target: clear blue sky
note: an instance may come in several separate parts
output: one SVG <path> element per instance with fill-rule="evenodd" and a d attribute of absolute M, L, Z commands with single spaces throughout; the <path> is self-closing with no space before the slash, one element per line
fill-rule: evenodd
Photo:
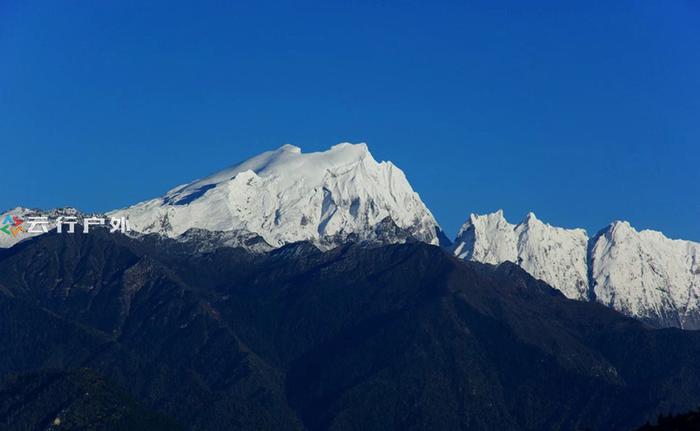
<path fill-rule="evenodd" d="M 470 213 L 504 209 L 510 221 L 519 221 L 530 209 L 550 224 L 587 228 L 591 234 L 615 219 L 627 219 L 638 228 L 654 228 L 668 235 L 700 241 L 700 4 L 696 1 L 597 1 L 370 2 L 366 1 L 274 2 L 83 1 L 21 1 L 0 1 L 0 140 L 3 146 L 1 209 L 14 206 L 51 207 L 69 205 L 92 211 L 107 210 L 161 195 L 169 188 L 207 174 L 262 151 L 291 142 L 306 151 L 322 150 L 340 141 L 367 142 L 377 160 L 391 160 L 401 167 L 450 237 Z"/>

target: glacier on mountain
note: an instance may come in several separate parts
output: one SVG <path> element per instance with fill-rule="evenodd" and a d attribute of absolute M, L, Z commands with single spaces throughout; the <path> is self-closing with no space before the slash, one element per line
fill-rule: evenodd
<path fill-rule="evenodd" d="M 463 259 L 495 264 L 510 261 L 516 263 L 531 274 L 561 291 L 568 298 L 580 300 L 594 300 L 628 315 L 648 322 L 656 326 L 700 329 L 700 244 L 688 241 L 669 239 L 659 232 L 648 230 L 637 231 L 627 222 L 615 222 L 590 239 L 583 229 L 564 229 L 541 222 L 531 213 L 518 225 L 509 224 L 500 210 L 486 215 L 472 214 L 460 230 L 453 247 L 454 254 Z"/>
<path fill-rule="evenodd" d="M 493 264 L 509 261 L 516 263 L 535 277 L 540 279 L 557 288 L 567 297 L 582 300 L 589 299 L 589 290 L 586 259 L 588 237 L 583 229 L 565 229 L 551 226 L 542 222 L 532 212 L 519 224 L 515 225 L 508 222 L 503 215 L 503 210 L 491 214 L 481 215 L 471 214 L 469 219 L 461 228 L 454 242 L 454 252 L 459 258 Z"/>
<path fill-rule="evenodd" d="M 650 322 L 659 326 L 670 326 L 691 329 L 700 329 L 700 244 L 689 241 L 669 239 L 660 232 L 649 230 L 636 231 L 628 222 L 617 221 L 599 233 L 592 241 L 590 252 L 591 277 L 596 299 L 600 302 L 624 313 Z"/>
<path fill-rule="evenodd" d="M 173 189 L 161 197 L 108 213 L 111 217 L 126 217 L 135 231 L 145 233 L 157 233 L 176 238 L 192 228 L 214 231 L 230 231 L 236 229 L 259 235 L 273 247 L 300 241 L 310 241 L 320 246 L 328 247 L 350 236 L 356 236 L 360 239 L 375 235 L 373 228 L 388 217 L 400 228 L 406 230 L 413 238 L 435 245 L 440 243 L 441 231 L 432 214 L 411 187 L 402 171 L 390 162 L 376 162 L 364 144 L 341 143 L 324 152 L 302 153 L 299 147 L 287 145 L 273 151 L 266 152 L 207 177 Z"/>

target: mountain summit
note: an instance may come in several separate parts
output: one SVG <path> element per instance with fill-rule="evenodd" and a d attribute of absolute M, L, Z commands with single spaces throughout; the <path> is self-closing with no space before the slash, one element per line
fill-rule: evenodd
<path fill-rule="evenodd" d="M 539 220 L 531 211 L 520 224 L 515 225 L 508 222 L 505 218 L 502 210 L 493 213 L 485 215 L 471 214 L 460 230 L 455 241 L 454 252 L 459 258 L 493 264 L 497 264 L 507 261 L 515 262 L 531 274 L 555 287 L 571 299 L 584 300 L 589 297 L 589 286 L 587 278 L 586 255 L 588 237 L 584 229 L 566 229 L 554 227 Z"/>
<path fill-rule="evenodd" d="M 660 232 L 652 230 L 637 231 L 628 222 L 616 221 L 600 232 L 590 241 L 589 258 L 592 279 L 591 286 L 598 301 L 629 315 L 664 326 L 673 326 L 688 329 L 700 329 L 700 244 L 692 241 L 669 239 Z"/>
<path fill-rule="evenodd" d="M 365 144 L 340 143 L 323 152 L 303 153 L 299 147 L 285 145 L 273 151 L 266 152 L 202 179 L 172 189 L 164 196 L 108 213 L 114 217 L 127 217 L 133 230 L 144 233 L 158 233 L 175 238 L 193 228 L 215 231 L 239 231 L 257 234 L 273 247 L 300 241 L 310 241 L 321 246 L 335 245 L 351 237 L 361 240 L 377 237 L 376 226 L 389 224 L 399 228 L 418 240 L 435 245 L 440 244 L 441 231 L 432 214 L 411 187 L 402 171 L 390 162 L 376 162 Z M 399 235 L 393 240 L 389 237 L 388 242 L 403 242 L 407 236 Z M 383 239 L 387 243 L 387 235 L 380 235 Z"/>
<path fill-rule="evenodd" d="M 669 239 L 660 232 L 649 230 L 636 231 L 628 222 L 616 221 L 590 239 L 584 229 L 566 229 L 549 225 L 539 220 L 531 213 L 518 225 L 509 224 L 501 210 L 487 215 L 471 215 L 462 227 L 455 241 L 453 252 L 458 258 L 497 265 L 506 261 L 516 263 L 532 275 L 556 288 L 569 298 L 580 300 L 594 300 L 628 315 L 660 327 L 678 327 L 686 329 L 700 329 L 700 244 L 689 241 Z"/>

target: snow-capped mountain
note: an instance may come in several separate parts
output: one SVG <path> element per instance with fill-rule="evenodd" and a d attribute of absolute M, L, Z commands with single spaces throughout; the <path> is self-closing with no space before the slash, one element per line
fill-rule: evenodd
<path fill-rule="evenodd" d="M 494 264 L 509 261 L 516 263 L 531 274 L 558 289 L 567 297 L 579 300 L 596 300 L 627 315 L 645 320 L 659 326 L 672 326 L 690 329 L 700 329 L 700 244 L 688 241 L 669 239 L 659 232 L 647 230 L 637 231 L 626 222 L 615 222 L 590 240 L 583 229 L 564 229 L 541 222 L 531 213 L 518 225 L 509 224 L 501 211 L 486 215 L 471 215 L 458 234 L 453 251 L 459 258 Z"/>
<path fill-rule="evenodd" d="M 390 162 L 376 162 L 365 145 L 341 143 L 324 152 L 302 153 L 300 148 L 289 145 L 259 155 L 207 177 L 173 189 L 161 197 L 108 213 L 112 217 L 127 217 L 132 230 L 143 233 L 157 233 L 176 238 L 192 228 L 225 232 L 237 230 L 259 235 L 273 247 L 304 240 L 323 246 L 328 246 L 342 241 L 346 238 L 369 239 L 378 237 L 374 227 L 387 218 L 418 240 L 433 244 L 440 244 L 441 231 L 434 217 L 411 187 L 402 171 Z M 385 235 L 378 235 L 388 242 L 401 242 L 405 239 L 400 235 L 393 240 Z"/>
<path fill-rule="evenodd" d="M 454 244 L 454 252 L 459 258 L 494 264 L 510 261 L 516 263 L 531 274 L 557 288 L 569 298 L 583 300 L 589 298 L 589 289 L 586 260 L 588 237 L 583 229 L 566 229 L 555 227 L 538 220 L 532 212 L 518 225 L 511 224 L 505 219 L 502 209 L 494 213 L 486 215 L 471 214 L 469 220 L 461 227 Z"/>
<path fill-rule="evenodd" d="M 602 231 L 591 242 L 590 263 L 593 289 L 597 300 L 626 314 L 666 326 L 672 326 L 691 329 L 700 329 L 700 244 L 688 241 L 669 239 L 659 232 L 650 230 L 637 231 L 626 222 L 618 220 Z"/>
<path fill-rule="evenodd" d="M 342 143 L 322 152 L 304 153 L 297 147 L 289 145 L 259 155 L 207 177 L 175 188 L 160 197 L 107 213 L 100 217 L 127 219 L 132 235 L 153 237 L 160 242 L 160 235 L 178 239 L 186 250 L 206 252 L 219 247 L 241 247 L 256 253 L 265 253 L 290 243 L 309 241 L 322 250 L 347 242 L 378 244 L 402 243 L 416 240 L 444 247 L 448 243 L 432 214 L 411 187 L 402 171 L 390 162 L 376 162 L 364 144 Z M 471 215 L 458 234 L 452 250 L 459 258 L 493 264 L 511 261 L 559 290 L 568 298 L 585 301 L 595 300 L 628 315 L 662 326 L 700 329 L 700 244 L 688 241 L 673 240 L 656 231 L 637 231 L 625 222 L 615 222 L 591 239 L 583 229 L 566 229 L 543 223 L 532 212 L 519 224 L 509 224 L 501 211 L 486 215 Z M 46 217 L 52 230 L 59 216 L 87 217 L 72 207 L 46 211 L 17 207 L 0 215 L 0 248 L 6 248 L 40 233 L 27 232 L 32 217 Z"/>

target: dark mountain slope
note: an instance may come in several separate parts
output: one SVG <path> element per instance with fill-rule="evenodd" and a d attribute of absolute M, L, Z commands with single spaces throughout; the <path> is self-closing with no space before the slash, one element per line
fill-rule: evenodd
<path fill-rule="evenodd" d="M 695 411 L 677 415 L 659 416 L 655 425 L 646 424 L 636 431 L 697 431 L 700 427 L 700 409 L 693 410 Z"/>
<path fill-rule="evenodd" d="M 73 350 L 71 340 L 59 338 L 48 354 L 36 345 L 18 343 L 0 359 L 0 369 L 6 372 L 53 366 L 53 350 L 67 356 L 65 365 L 88 367 L 124 386 L 147 406 L 163 412 L 192 429 L 468 429 L 472 430 L 631 429 L 663 412 L 688 410 L 700 404 L 700 334 L 675 330 L 656 331 L 600 305 L 569 300 L 510 263 L 496 267 L 456 260 L 439 248 L 419 243 L 379 247 L 345 246 L 323 253 L 306 244 L 294 244 L 266 255 L 253 255 L 233 248 L 193 254 L 185 245 L 152 237 L 139 241 L 97 230 L 89 235 L 44 235 L 0 253 L 0 296 L 36 310 L 37 319 L 25 312 L 14 331 L 29 334 L 44 330 L 39 316 L 46 313 L 98 341 Z M 0 323 L 0 337 L 8 336 Z M 28 358 L 27 367 L 17 357 Z"/>
<path fill-rule="evenodd" d="M 8 318 L 13 324 L 8 328 L 0 323 L 0 339 L 28 339 L 34 334 L 53 333 L 58 346 L 48 350 L 40 343 L 8 345 L 8 356 L 0 359 L 0 370 L 16 372 L 46 367 L 78 366 L 91 368 L 126 388 L 138 398 L 175 418 L 179 422 L 201 429 L 218 429 L 230 426 L 245 429 L 299 429 L 298 421 L 284 399 L 283 374 L 267 365 L 238 340 L 236 335 L 211 307 L 205 297 L 179 280 L 176 274 L 147 254 L 139 254 L 119 243 L 116 238 L 101 231 L 88 235 L 46 235 L 42 240 L 20 244 L 14 252 L 0 258 L 0 265 L 7 270 L 0 276 L 0 291 L 6 292 L 9 301 L 33 305 L 36 319 L 29 310 L 20 318 Z M 85 344 L 60 335 L 66 331 L 54 331 L 54 324 L 43 317 L 47 313 L 99 337 L 110 344 Z M 67 353 L 61 364 L 55 364 L 54 350 Z M 120 238 L 136 248 L 141 244 Z M 15 357 L 27 359 L 26 365 Z"/>
<path fill-rule="evenodd" d="M 122 390 L 110 384 L 86 368 L 67 371 L 57 371 L 53 370 L 19 375 L 13 375 L 0 382 L 0 426 L 4 429 L 33 431 L 38 429 L 49 430 L 118 431 L 176 431 L 182 429 L 179 425 L 163 416 L 145 409 Z"/>

